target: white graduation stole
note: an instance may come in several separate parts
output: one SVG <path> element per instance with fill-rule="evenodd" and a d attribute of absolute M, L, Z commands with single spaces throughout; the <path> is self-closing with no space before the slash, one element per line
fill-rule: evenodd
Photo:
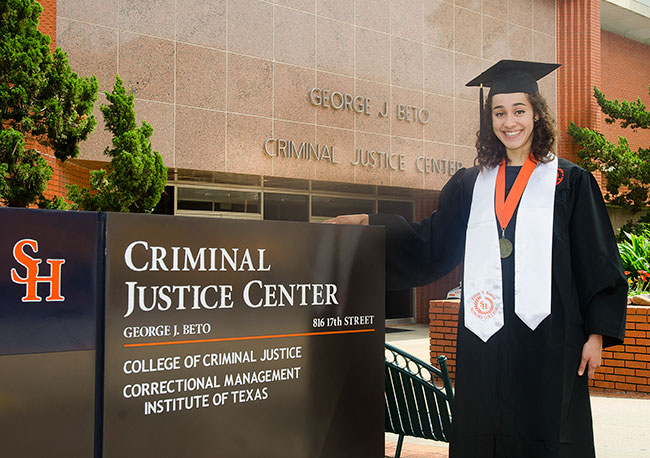
<path fill-rule="evenodd" d="M 517 213 L 514 250 L 515 261 L 515 313 L 533 331 L 551 311 L 551 291 L 553 220 L 558 161 L 555 156 L 552 161 L 546 163 L 540 162 L 535 168 L 523 193 Z M 485 342 L 504 325 L 501 261 L 498 239 L 499 235 L 495 212 L 495 195 L 498 167 L 484 168 L 479 174 L 475 183 L 466 235 L 463 287 L 464 325 Z"/>

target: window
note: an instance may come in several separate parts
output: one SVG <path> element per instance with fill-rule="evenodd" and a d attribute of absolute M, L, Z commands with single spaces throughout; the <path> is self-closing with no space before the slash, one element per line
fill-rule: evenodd
<path fill-rule="evenodd" d="M 272 193 L 266 192 L 264 195 L 264 220 L 271 220 L 294 221 L 309 221 L 309 197 L 306 195 L 290 194 Z"/>
<path fill-rule="evenodd" d="M 177 211 L 190 211 L 224 213 L 255 214 L 260 215 L 261 210 L 260 205 L 260 193 L 252 191 L 223 190 L 200 188 L 178 187 Z"/>

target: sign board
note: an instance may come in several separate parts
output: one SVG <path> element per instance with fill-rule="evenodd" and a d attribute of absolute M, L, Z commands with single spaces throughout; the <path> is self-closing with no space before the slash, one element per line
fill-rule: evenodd
<path fill-rule="evenodd" d="M 20 457 L 93 457 L 95 406 L 95 367 L 96 323 L 98 295 L 98 213 L 60 212 L 5 208 L 0 208 L 0 442 L 3 456 Z"/>
<path fill-rule="evenodd" d="M 383 228 L 322 225 L 301 223 L 242 221 L 119 214 L 107 214 L 103 458 L 140 457 L 172 457 L 289 458 L 353 456 L 357 458 L 384 456 L 383 407 L 384 279 Z"/>

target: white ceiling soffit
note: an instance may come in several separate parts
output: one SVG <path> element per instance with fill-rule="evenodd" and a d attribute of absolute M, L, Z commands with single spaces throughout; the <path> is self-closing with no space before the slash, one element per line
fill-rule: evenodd
<path fill-rule="evenodd" d="M 645 44 L 650 45 L 650 0 L 601 0 L 601 28 L 605 30 Z"/>

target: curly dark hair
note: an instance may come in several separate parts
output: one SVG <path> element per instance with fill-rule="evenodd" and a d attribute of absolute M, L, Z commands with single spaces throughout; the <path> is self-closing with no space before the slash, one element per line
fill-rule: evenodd
<path fill-rule="evenodd" d="M 549 162 L 552 158 L 552 149 L 557 136 L 557 132 L 554 119 L 543 96 L 538 93 L 526 93 L 527 97 L 533 108 L 534 115 L 538 116 L 533 132 L 532 153 L 535 159 L 542 162 Z M 474 162 L 479 168 L 497 166 L 503 158 L 507 158 L 505 147 L 494 133 L 492 125 L 492 97 L 489 97 L 485 103 L 484 112 L 485 131 L 483 137 L 477 131 L 477 156 Z"/>

